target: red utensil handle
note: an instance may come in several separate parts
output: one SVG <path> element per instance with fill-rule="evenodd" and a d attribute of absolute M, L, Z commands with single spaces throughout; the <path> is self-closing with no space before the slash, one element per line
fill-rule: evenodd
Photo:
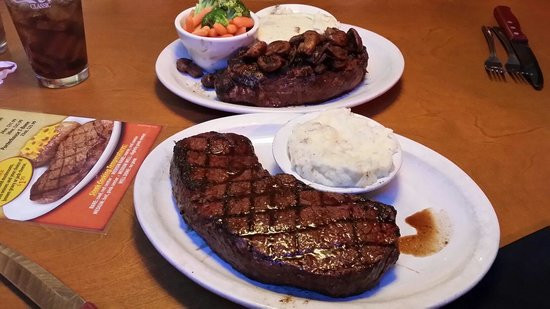
<path fill-rule="evenodd" d="M 90 302 L 85 302 L 80 309 L 97 309 L 97 306 L 94 304 Z"/>
<path fill-rule="evenodd" d="M 512 12 L 510 7 L 504 6 L 497 6 L 494 10 L 494 16 L 500 26 L 504 31 L 509 40 L 516 42 L 528 42 L 527 36 L 522 32 L 519 21 Z"/>

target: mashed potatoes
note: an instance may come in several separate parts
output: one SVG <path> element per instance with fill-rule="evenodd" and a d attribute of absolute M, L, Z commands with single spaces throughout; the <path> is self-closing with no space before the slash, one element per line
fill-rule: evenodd
<path fill-rule="evenodd" d="M 303 33 L 308 30 L 314 30 L 320 33 L 324 33 L 325 29 L 329 27 L 339 27 L 339 22 L 332 16 L 319 13 L 315 14 L 309 13 L 293 12 L 291 9 L 283 7 L 279 7 L 271 13 L 265 16 L 261 16 L 260 21 L 260 26 L 257 34 L 259 40 L 269 43 L 278 40 L 283 40 L 287 41 L 294 36 Z"/>
<path fill-rule="evenodd" d="M 294 128 L 288 142 L 288 151 L 293 169 L 302 177 L 313 182 L 334 187 L 364 187 L 374 183 L 380 178 L 388 176 L 394 168 L 392 157 L 398 150 L 398 145 L 392 137 L 392 130 L 381 126 L 374 126 L 366 119 L 351 113 L 350 109 L 334 109 L 322 112 L 314 119 L 298 125 Z"/>

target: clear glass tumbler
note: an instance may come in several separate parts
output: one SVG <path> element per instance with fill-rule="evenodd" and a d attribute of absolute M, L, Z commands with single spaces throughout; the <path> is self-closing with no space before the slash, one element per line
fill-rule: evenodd
<path fill-rule="evenodd" d="M 88 78 L 88 68 L 85 35 L 81 0 L 4 0 L 7 6 L 31 65 L 41 85 L 50 88 L 64 88 L 76 85 Z"/>
<path fill-rule="evenodd" d="M 0 54 L 6 51 L 7 47 L 7 42 L 5 32 L 3 27 L 2 18 L 0 14 Z"/>

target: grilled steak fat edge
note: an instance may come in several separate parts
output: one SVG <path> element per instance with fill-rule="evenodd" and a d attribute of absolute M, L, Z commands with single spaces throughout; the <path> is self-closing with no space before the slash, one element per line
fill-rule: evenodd
<path fill-rule="evenodd" d="M 208 132 L 182 139 L 176 143 L 170 171 L 174 194 L 184 219 L 208 244 L 216 253 L 240 272 L 251 278 L 265 283 L 287 285 L 311 290 L 335 297 L 342 297 L 358 294 L 375 286 L 384 272 L 395 263 L 399 255 L 398 243 L 399 229 L 395 222 L 396 210 L 391 206 L 368 200 L 359 195 L 330 193 L 317 191 L 296 180 L 293 176 L 286 174 L 270 175 L 260 164 L 249 139 L 243 136 L 231 133 Z"/>

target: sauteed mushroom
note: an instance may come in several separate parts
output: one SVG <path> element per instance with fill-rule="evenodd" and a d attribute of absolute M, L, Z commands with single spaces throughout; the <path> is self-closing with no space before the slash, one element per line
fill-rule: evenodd
<path fill-rule="evenodd" d="M 303 35 L 304 39 L 302 43 L 299 44 L 298 48 L 298 52 L 307 55 L 311 55 L 314 51 L 316 46 L 320 43 L 321 39 L 320 35 L 315 31 L 311 30 L 307 30 Z"/>
<path fill-rule="evenodd" d="M 244 54 L 243 56 L 247 58 L 257 58 L 264 54 L 266 51 L 267 47 L 267 43 L 263 41 L 255 41 Z"/>
<path fill-rule="evenodd" d="M 362 51 L 363 47 L 362 39 L 361 38 L 358 33 L 354 28 L 350 28 L 347 33 L 348 41 L 349 39 L 350 49 L 351 51 L 360 52 Z"/>
<path fill-rule="evenodd" d="M 334 44 L 343 47 L 347 46 L 348 40 L 346 33 L 336 28 L 328 28 L 325 30 L 325 34 L 328 40 L 330 41 Z"/>
<path fill-rule="evenodd" d="M 258 58 L 257 63 L 261 70 L 265 72 L 273 72 L 280 68 L 285 64 L 285 60 L 280 56 L 275 54 L 269 56 L 265 55 Z"/>
<path fill-rule="evenodd" d="M 274 54 L 284 55 L 285 56 L 289 54 L 291 47 L 290 43 L 287 41 L 278 40 L 278 41 L 271 42 L 267 47 L 265 54 L 267 56 Z"/>
<path fill-rule="evenodd" d="M 330 46 L 330 43 L 326 42 L 328 43 L 324 43 L 323 45 L 317 46 L 312 56 L 312 61 L 311 61 L 314 65 L 324 62 L 327 57 L 326 53 L 326 49 Z"/>
<path fill-rule="evenodd" d="M 177 60 L 176 65 L 178 71 L 184 73 L 186 73 L 190 75 L 195 78 L 197 78 L 203 76 L 203 70 L 190 59 L 185 58 L 181 58 Z"/>
<path fill-rule="evenodd" d="M 294 46 L 298 45 L 298 44 L 304 40 L 304 36 L 303 34 L 299 34 L 294 36 L 289 39 L 289 43 Z"/>

